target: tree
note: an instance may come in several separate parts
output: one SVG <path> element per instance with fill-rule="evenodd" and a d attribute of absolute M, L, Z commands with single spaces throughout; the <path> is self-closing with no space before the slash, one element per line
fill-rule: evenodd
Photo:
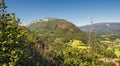
<path fill-rule="evenodd" d="M 13 65 L 12 66 L 24 63 L 25 60 L 27 60 L 25 59 L 29 57 L 29 55 L 28 51 L 30 47 L 30 43 L 27 38 L 28 29 L 27 31 L 26 27 L 22 26 L 19 25 L 20 21 L 20 19 L 16 18 L 15 14 L 13 13 L 11 14 L 6 12 L 6 7 L 4 1 L 5 0 L 0 0 L 0 64 L 5 65 L 9 65 L 9 66 Z"/>

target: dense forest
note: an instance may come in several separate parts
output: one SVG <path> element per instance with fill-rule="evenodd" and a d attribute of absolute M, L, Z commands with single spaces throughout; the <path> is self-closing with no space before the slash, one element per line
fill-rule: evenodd
<path fill-rule="evenodd" d="M 81 30 L 73 24 L 65 20 L 61 19 L 53 19 L 40 21 L 32 23 L 28 26 L 21 26 L 20 23 L 20 19 L 16 17 L 15 13 L 8 13 L 6 10 L 7 6 L 5 4 L 4 0 L 0 0 L 0 66 L 119 66 L 120 60 L 120 35 L 112 33 L 95 33 L 91 31 L 87 32 L 85 32 Z"/>

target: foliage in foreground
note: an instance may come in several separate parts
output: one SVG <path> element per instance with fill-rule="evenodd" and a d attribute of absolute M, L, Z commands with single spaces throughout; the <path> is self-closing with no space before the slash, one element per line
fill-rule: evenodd
<path fill-rule="evenodd" d="M 20 21 L 20 19 L 16 18 L 15 14 L 13 13 L 11 14 L 6 12 L 5 9 L 6 11 L 6 7 L 4 1 L 5 0 L 1 0 L 0 3 L 0 64 L 3 65 L 7 65 L 11 66 L 11 65 L 13 66 L 18 65 L 25 64 L 32 55 L 29 51 L 29 50 L 33 48 L 32 47 L 33 45 L 31 44 L 35 42 L 31 41 L 30 40 L 30 39 L 27 34 L 31 35 L 30 34 L 30 33 L 28 29 L 26 27 L 22 26 L 19 25 Z"/>

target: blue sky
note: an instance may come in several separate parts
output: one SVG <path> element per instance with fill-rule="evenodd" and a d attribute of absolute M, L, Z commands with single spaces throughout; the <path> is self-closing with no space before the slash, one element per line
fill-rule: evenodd
<path fill-rule="evenodd" d="M 94 23 L 101 22 L 120 22 L 120 0 L 5 0 L 7 7 L 8 5 L 7 11 L 11 13 L 13 12 L 15 13 L 17 17 L 21 19 L 22 24 L 27 24 L 34 20 L 39 19 L 41 19 L 49 17 L 64 19 L 65 19 L 73 23 L 78 26 L 87 25 L 85 24 L 90 24 L 91 19 L 89 18 L 92 18 Z"/>

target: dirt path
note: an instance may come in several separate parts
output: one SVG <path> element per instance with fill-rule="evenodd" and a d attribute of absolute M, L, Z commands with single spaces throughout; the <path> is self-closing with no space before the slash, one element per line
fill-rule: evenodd
<path fill-rule="evenodd" d="M 119 62 L 115 61 L 117 60 L 115 59 L 114 58 L 112 62 L 116 65 L 114 66 L 119 66 Z"/>
<path fill-rule="evenodd" d="M 112 62 L 116 65 L 114 66 L 119 66 L 119 63 L 117 62 Z"/>
<path fill-rule="evenodd" d="M 104 58 L 105 59 L 100 59 L 104 62 L 112 62 L 112 63 L 116 65 L 114 66 L 120 66 L 120 63 L 117 61 L 120 59 L 112 59 L 112 60 Z"/>

